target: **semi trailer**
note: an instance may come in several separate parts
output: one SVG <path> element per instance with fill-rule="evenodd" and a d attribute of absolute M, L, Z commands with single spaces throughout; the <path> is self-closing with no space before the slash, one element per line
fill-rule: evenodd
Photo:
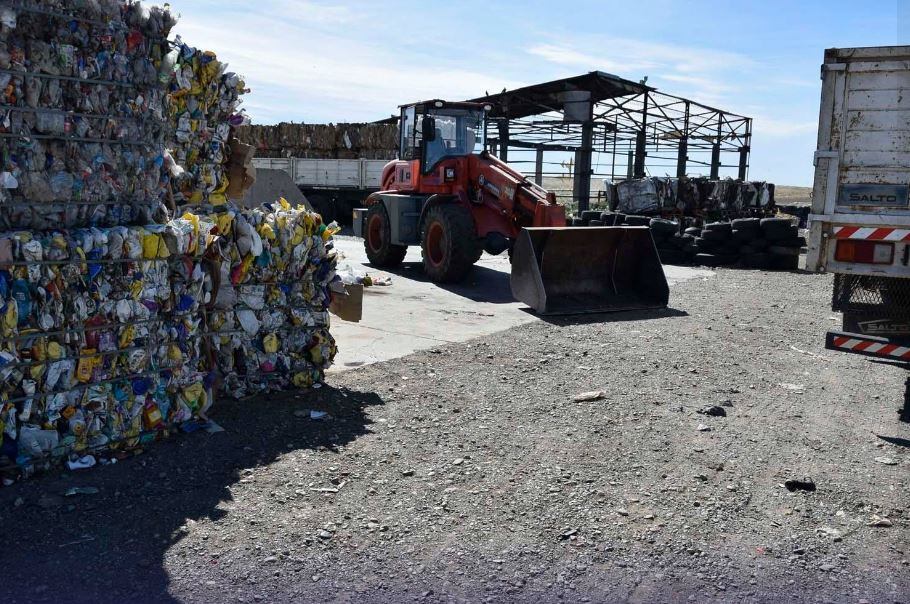
<path fill-rule="evenodd" d="M 293 181 L 305 196 L 313 208 L 322 215 L 327 223 L 337 220 L 340 224 L 350 225 L 353 209 L 362 205 L 367 196 L 379 190 L 382 171 L 389 160 L 356 159 L 291 158 L 253 158 L 253 164 L 257 170 L 280 170 L 288 173 Z"/>
<path fill-rule="evenodd" d="M 827 349 L 866 356 L 910 370 L 910 186 L 910 46 L 826 49 L 822 69 L 822 89 L 812 208 L 809 218 L 808 270 L 833 273 L 832 309 L 843 314 L 842 327 L 826 334 Z M 910 421 L 910 380 L 908 376 L 900 415 L 903 421 Z"/>

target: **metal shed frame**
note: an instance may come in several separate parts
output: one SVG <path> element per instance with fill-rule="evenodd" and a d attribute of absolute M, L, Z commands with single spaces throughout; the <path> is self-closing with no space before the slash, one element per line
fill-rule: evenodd
<path fill-rule="evenodd" d="M 680 97 L 660 92 L 655 88 L 598 71 L 577 76 L 489 95 L 470 100 L 493 105 L 488 117 L 489 144 L 501 159 L 508 162 L 510 153 L 534 153 L 534 178 L 539 185 L 546 174 L 544 152 L 573 153 L 574 198 L 581 211 L 589 207 L 592 176 L 599 176 L 613 180 L 667 174 L 682 178 L 689 175 L 689 166 L 696 166 L 712 178 L 720 178 L 722 169 L 734 169 L 737 178 L 744 180 L 748 177 L 753 119 Z M 611 164 L 594 169 L 593 153 L 609 155 Z M 513 158 L 512 163 L 533 163 Z"/>

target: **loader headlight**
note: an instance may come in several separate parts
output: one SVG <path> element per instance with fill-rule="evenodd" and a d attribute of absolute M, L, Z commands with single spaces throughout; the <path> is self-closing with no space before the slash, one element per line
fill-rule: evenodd
<path fill-rule="evenodd" d="M 444 172 L 444 176 L 445 182 L 454 182 L 456 178 L 456 172 L 455 168 L 451 167 L 447 167 Z"/>

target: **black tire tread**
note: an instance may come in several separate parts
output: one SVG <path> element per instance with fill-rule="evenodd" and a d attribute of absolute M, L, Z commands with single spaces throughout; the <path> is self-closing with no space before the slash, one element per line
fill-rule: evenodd
<path fill-rule="evenodd" d="M 478 248 L 482 251 L 482 246 L 477 236 L 473 218 L 467 210 L 457 204 L 439 204 L 428 209 L 423 225 L 424 234 L 434 220 L 440 220 L 446 233 L 446 241 L 448 249 L 441 267 L 437 268 L 428 263 L 424 237 L 422 237 L 421 249 L 424 260 L 424 271 L 431 280 L 438 283 L 450 283 L 462 281 L 479 257 Z"/>
<path fill-rule="evenodd" d="M 391 268 L 401 265 L 407 253 L 407 246 L 394 245 L 389 243 L 391 236 L 391 225 L 385 205 L 381 202 L 377 202 L 369 207 L 366 218 L 366 226 L 367 232 L 364 233 L 364 244 L 367 256 L 371 264 L 377 267 L 384 268 Z M 368 235 L 371 217 L 378 213 L 383 216 L 384 240 L 387 243 L 379 250 L 374 251 L 370 246 L 366 238 Z"/>

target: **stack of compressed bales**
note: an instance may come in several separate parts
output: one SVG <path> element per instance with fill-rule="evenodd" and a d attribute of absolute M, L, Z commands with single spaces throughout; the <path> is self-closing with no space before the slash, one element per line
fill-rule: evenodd
<path fill-rule="evenodd" d="M 25 230 L 0 238 L 0 401 L 0 455 L 24 468 L 67 456 L 115 451 L 166 435 L 168 431 L 206 413 L 220 389 L 234 396 L 292 387 L 306 387 L 321 381 L 337 350 L 329 329 L 330 288 L 338 281 L 332 239 L 335 229 L 322 225 L 318 215 L 283 203 L 267 210 L 247 210 L 200 216 L 189 213 L 164 225 L 81 229 L 40 234 Z"/>
<path fill-rule="evenodd" d="M 393 124 L 346 123 L 340 124 L 298 124 L 285 122 L 275 125 L 255 125 L 238 128 L 236 134 L 241 141 L 254 147 L 257 157 L 283 158 L 288 157 L 346 159 L 360 158 L 371 159 L 392 159 L 397 156 L 398 146 L 398 126 Z"/>
<path fill-rule="evenodd" d="M 331 238 L 338 228 L 322 225 L 320 217 L 301 206 L 293 208 L 283 199 L 276 204 L 262 209 L 229 211 L 214 216 L 220 238 L 218 243 L 221 260 L 218 289 L 213 308 L 208 317 L 208 326 L 218 371 L 225 379 L 225 391 L 239 397 L 254 393 L 291 387 L 307 387 L 321 381 L 336 352 L 335 342 L 329 332 L 330 285 L 339 279 L 336 275 L 336 256 Z"/>
<path fill-rule="evenodd" d="M 684 179 L 657 177 L 649 177 L 642 179 L 627 180 L 615 184 L 615 195 L 611 194 L 607 196 L 615 201 L 610 208 L 625 214 L 642 215 L 658 215 L 662 213 L 674 213 L 689 216 L 711 215 L 724 216 L 747 216 L 769 212 L 774 209 L 774 184 L 762 182 L 747 182 L 730 179 L 710 180 L 702 178 Z"/>
<path fill-rule="evenodd" d="M 227 71 L 227 66 L 218 60 L 214 53 L 201 51 L 182 43 L 178 41 L 177 47 L 166 59 L 173 67 L 169 88 L 170 95 L 168 107 L 169 127 L 174 136 L 168 142 L 169 152 L 174 162 L 168 166 L 174 181 L 175 205 L 200 204 L 223 205 L 227 200 L 226 192 L 229 185 L 226 166 L 229 158 L 231 129 L 248 121 L 245 116 L 237 112 L 241 94 L 246 93 L 244 81 L 237 74 Z"/>
<path fill-rule="evenodd" d="M 0 478 L 4 481 L 68 457 L 75 468 L 167 435 L 172 429 L 197 427 L 223 388 L 235 395 L 320 382 L 335 353 L 327 312 L 331 288 L 338 288 L 331 229 L 315 214 L 283 204 L 260 210 L 227 211 L 223 205 L 230 148 L 232 127 L 246 120 L 236 111 L 244 84 L 213 56 L 177 42 L 172 53 L 166 38 L 175 20 L 163 9 L 146 10 L 132 0 L 98 0 L 77 3 L 49 0 L 0 6 L 0 114 L 0 231 L 0 289 Z M 197 202 L 209 213 L 189 212 L 172 219 L 163 199 L 172 207 Z"/>
<path fill-rule="evenodd" d="M 165 187 L 159 169 L 163 162 L 164 114 L 167 98 L 159 83 L 164 56 L 168 53 L 167 36 L 175 21 L 165 9 L 143 10 L 136 2 L 81 2 L 77 9 L 62 1 L 24 2 L 0 7 L 0 127 L 2 166 L 0 170 L 0 228 L 45 228 L 153 222 Z"/>
<path fill-rule="evenodd" d="M 154 438 L 160 430 L 203 412 L 211 398 L 202 385 L 207 379 L 201 361 L 201 323 L 196 298 L 203 295 L 203 277 L 200 271 L 187 265 L 188 277 L 172 267 L 174 256 L 167 244 L 170 226 L 156 225 L 149 227 L 117 227 L 48 232 L 19 231 L 0 239 L 0 343 L 0 395 L 8 406 L 3 421 L 3 452 L 26 468 L 35 458 L 116 447 L 144 436 Z"/>

